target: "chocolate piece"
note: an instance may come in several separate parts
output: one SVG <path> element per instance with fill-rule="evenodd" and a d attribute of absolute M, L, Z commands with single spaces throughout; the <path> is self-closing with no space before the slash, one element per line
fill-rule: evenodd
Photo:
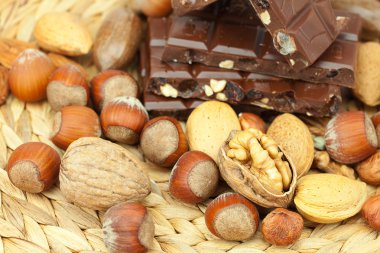
<path fill-rule="evenodd" d="M 217 1 L 218 0 L 172 0 L 172 6 L 175 14 L 179 15 L 183 15 L 187 13 L 192 11 L 201 9 Z"/>
<path fill-rule="evenodd" d="M 358 15 L 340 11 L 336 15 L 346 22 L 338 38 L 319 59 L 316 63 L 307 68 L 297 71 L 290 67 L 282 55 L 275 50 L 270 35 L 255 17 L 255 15 L 242 5 L 235 5 L 234 8 L 226 8 L 220 11 L 203 10 L 188 16 L 178 17 L 173 17 L 173 23 L 170 29 L 168 41 L 162 59 L 167 62 L 172 61 L 186 63 L 196 62 L 211 66 L 257 73 L 293 79 L 303 80 L 308 82 L 334 84 L 353 88 L 355 83 L 354 76 L 358 47 L 358 35 L 361 29 L 361 19 Z"/>
<path fill-rule="evenodd" d="M 272 36 L 274 45 L 278 52 L 284 55 L 289 64 L 295 69 L 302 69 L 307 67 L 314 63 L 336 39 L 339 33 L 341 20 L 336 16 L 329 0 L 304 0 L 300 1 L 288 0 L 249 0 L 263 23 Z"/>
<path fill-rule="evenodd" d="M 170 25 L 168 19 L 157 19 L 149 18 L 149 48 L 150 58 L 147 52 L 142 51 L 142 57 L 149 60 L 145 64 L 149 65 L 149 69 L 145 81 L 145 86 L 148 91 L 157 95 L 162 95 L 168 97 L 174 97 L 176 101 L 179 97 L 192 99 L 196 98 L 206 100 L 216 99 L 234 104 L 247 104 L 254 105 L 283 112 L 293 112 L 304 113 L 316 116 L 329 116 L 337 112 L 341 100 L 339 87 L 333 85 L 319 84 L 312 84 L 300 81 L 294 81 L 285 79 L 269 77 L 256 74 L 211 67 L 199 64 L 163 63 L 161 59 L 166 39 L 166 30 Z"/>

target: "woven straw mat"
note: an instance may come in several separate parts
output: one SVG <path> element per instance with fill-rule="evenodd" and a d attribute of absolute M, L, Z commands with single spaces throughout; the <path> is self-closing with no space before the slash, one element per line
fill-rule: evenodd
<path fill-rule="evenodd" d="M 185 205 L 173 199 L 168 192 L 169 171 L 151 166 L 148 172 L 154 183 L 154 190 L 144 201 L 155 223 L 155 240 L 149 252 L 184 253 L 208 252 L 217 253 L 227 252 L 234 253 L 283 252 L 285 253 L 310 252 L 328 253 L 341 252 L 380 252 L 380 236 L 366 225 L 359 215 L 340 223 L 325 225 L 306 222 L 301 238 L 296 243 L 285 248 L 271 246 L 263 240 L 259 231 L 252 240 L 244 242 L 223 241 L 210 234 L 205 224 L 204 217 L 206 203 L 195 206 Z M 57 186 L 41 194 L 32 194 L 23 192 L 11 184 L 5 171 L 0 169 L 0 252 L 28 252 L 54 252 L 58 253 L 75 252 L 107 252 L 103 239 L 101 226 L 104 213 L 78 207 L 66 201 Z M 32 41 L 32 31 L 37 18 L 49 11 L 68 11 L 80 15 L 94 36 L 105 15 L 114 8 L 128 4 L 128 0 L 123 1 L 113 0 L 0 0 L 0 36 L 28 41 Z M 10 96 L 7 103 L 0 107 L 0 167 L 4 168 L 11 152 L 21 144 L 30 141 L 41 141 L 54 147 L 62 156 L 63 152 L 54 146 L 49 139 L 50 130 L 54 113 L 46 102 L 40 103 L 24 103 Z M 380 189 L 368 187 L 370 194 L 380 193 Z M 92 66 L 88 68 L 90 75 L 95 74 L 96 69 Z"/>

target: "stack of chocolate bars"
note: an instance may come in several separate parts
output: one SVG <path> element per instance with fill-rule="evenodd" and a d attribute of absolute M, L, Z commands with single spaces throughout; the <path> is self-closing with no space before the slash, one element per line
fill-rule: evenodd
<path fill-rule="evenodd" d="M 165 113 L 187 111 L 196 107 L 205 100 L 219 100 L 235 105 L 251 105 L 282 112 L 301 113 L 318 117 L 330 116 L 338 112 L 342 100 L 341 87 L 353 88 L 355 81 L 354 75 L 358 48 L 358 39 L 361 28 L 361 17 L 351 13 L 333 10 L 329 0 L 278 1 L 238 0 L 223 1 L 209 0 L 173 0 L 174 15 L 166 18 L 149 18 L 148 23 L 149 29 L 147 41 L 141 50 L 141 71 L 145 88 L 144 100 L 147 110 Z"/>

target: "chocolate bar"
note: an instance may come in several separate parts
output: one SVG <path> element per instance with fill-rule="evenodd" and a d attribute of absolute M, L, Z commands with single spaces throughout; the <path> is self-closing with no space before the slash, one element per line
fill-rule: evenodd
<path fill-rule="evenodd" d="M 172 0 L 172 6 L 175 14 L 179 15 L 183 15 L 187 13 L 192 11 L 201 9 L 217 1 L 218 0 Z"/>
<path fill-rule="evenodd" d="M 361 28 L 361 19 L 358 15 L 347 12 L 338 11 L 337 16 L 347 21 L 337 39 L 319 59 L 316 63 L 307 68 L 297 71 L 290 66 L 282 55 L 274 48 L 271 36 L 260 23 L 255 14 L 241 4 L 219 10 L 217 4 L 211 8 L 197 12 L 190 15 L 179 17 L 173 17 L 173 22 L 168 37 L 168 41 L 162 59 L 167 62 L 173 61 L 190 64 L 194 62 L 216 67 L 239 70 L 292 79 L 304 80 L 308 82 L 332 84 L 354 88 L 355 81 L 354 76 L 358 47 L 358 39 Z"/>
<path fill-rule="evenodd" d="M 280 54 L 284 55 L 289 64 L 295 69 L 302 69 L 307 67 L 314 63 L 336 39 L 339 33 L 341 19 L 335 15 L 330 0 L 304 0 L 300 1 L 288 0 L 250 0 L 251 3 L 262 22 L 270 33 L 273 39 L 274 46 Z"/>
<path fill-rule="evenodd" d="M 200 64 L 165 63 L 160 60 L 162 56 L 167 37 L 167 32 L 171 23 L 170 19 L 157 19 L 151 18 L 148 20 L 149 26 L 149 54 L 147 49 L 141 53 L 146 65 L 149 65 L 144 82 L 147 91 L 156 95 L 166 96 L 168 100 L 172 97 L 178 100 L 177 98 L 211 100 L 219 100 L 235 104 L 255 105 L 264 108 L 284 112 L 297 112 L 320 117 L 332 115 L 338 111 L 341 100 L 340 89 L 338 86 L 324 84 L 312 84 L 301 81 L 296 81 L 272 77 L 232 70 L 210 67 Z M 147 100 L 145 104 L 147 107 Z"/>

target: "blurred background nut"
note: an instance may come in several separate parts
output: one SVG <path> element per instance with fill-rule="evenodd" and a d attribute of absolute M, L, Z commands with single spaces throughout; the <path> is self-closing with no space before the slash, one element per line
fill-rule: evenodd
<path fill-rule="evenodd" d="M 9 94 L 8 76 L 9 72 L 5 67 L 0 66 L 0 105 L 4 104 L 6 101 Z"/>
<path fill-rule="evenodd" d="M 380 232 L 380 195 L 378 195 L 370 198 L 366 201 L 362 209 L 362 215 L 365 220 L 366 220 L 370 227 L 379 232 Z"/>
<path fill-rule="evenodd" d="M 64 12 L 51 12 L 42 16 L 36 23 L 33 34 L 36 39 L 39 46 L 48 51 L 54 52 L 70 56 L 78 56 L 87 54 L 92 47 L 93 41 L 90 33 L 78 17 L 70 13 Z"/>
<path fill-rule="evenodd" d="M 358 56 L 357 61 L 357 67 L 355 75 L 356 85 L 354 89 L 354 93 L 356 97 L 366 104 L 370 106 L 376 106 L 380 104 L 380 75 L 378 74 L 380 70 L 380 43 L 376 42 L 368 42 L 360 44 Z"/>
<path fill-rule="evenodd" d="M 7 170 L 9 178 L 14 185 L 20 189 L 32 193 L 39 193 L 50 188 L 57 181 L 58 177 L 61 160 L 59 154 L 51 147 L 46 144 L 39 142 L 30 142 L 21 145 L 12 153 L 8 161 Z"/>
<path fill-rule="evenodd" d="M 146 197 L 150 192 L 150 181 L 148 177 L 144 172 L 144 164 L 134 155 L 122 147 L 118 145 L 100 138 L 92 137 L 85 137 L 79 139 L 71 144 L 62 158 L 61 168 L 59 176 L 60 184 L 60 189 L 67 200 L 73 202 L 77 205 L 97 210 L 103 210 L 121 202 L 133 202 L 140 201 Z"/>
<path fill-rule="evenodd" d="M 9 72 L 9 83 L 10 89 L 13 95 L 17 98 L 23 101 L 28 102 L 35 102 L 40 101 L 46 98 L 46 89 L 48 84 L 48 80 L 51 74 L 56 68 L 52 61 L 48 58 L 46 54 L 36 49 L 25 49 L 16 59 L 13 63 Z"/>
<path fill-rule="evenodd" d="M 140 134 L 145 124 L 149 119 L 148 113 L 144 107 L 138 99 L 134 97 L 129 97 L 125 96 L 123 97 L 117 97 L 113 99 L 108 103 L 104 107 L 100 115 L 101 123 L 104 135 L 109 139 L 115 141 L 132 145 L 137 144 L 139 140 Z"/>
<path fill-rule="evenodd" d="M 188 149 L 188 145 L 186 137 L 180 124 L 175 118 L 165 116 L 161 116 L 148 121 L 145 125 L 140 136 L 140 143 L 141 149 L 146 159 L 157 165 L 164 167 L 172 167 L 177 161 Z"/>
<path fill-rule="evenodd" d="M 339 175 L 324 173 L 326 174 L 313 174 L 307 175 L 299 179 L 294 200 L 297 209 L 302 216 L 307 219 L 319 223 L 334 223 L 344 220 L 357 214 L 361 209 L 367 197 L 367 191 L 365 183 Z"/>
<path fill-rule="evenodd" d="M 230 187 L 250 200 L 259 205 L 267 208 L 276 207 L 287 207 L 293 197 L 296 184 L 297 176 L 296 169 L 291 161 L 274 140 L 256 129 L 251 128 L 243 131 L 232 131 L 225 143 L 220 150 L 218 163 L 221 175 Z"/>
<path fill-rule="evenodd" d="M 89 103 L 90 94 L 89 87 L 85 77 L 82 73 L 79 68 L 74 65 L 65 65 L 56 69 L 49 78 L 49 82 L 47 88 L 47 98 L 49 103 L 55 111 L 59 111 L 62 107 L 72 105 L 76 105 L 85 106 Z"/>
<path fill-rule="evenodd" d="M 308 128 L 300 119 L 295 116 L 291 114 L 286 113 L 279 116 L 275 118 L 268 128 L 267 135 L 273 139 L 282 149 L 286 154 L 293 162 L 297 172 L 297 177 L 299 178 L 307 173 L 310 169 L 313 162 L 314 156 L 314 144 L 312 136 Z"/>
<path fill-rule="evenodd" d="M 264 133 L 266 132 L 266 124 L 261 118 L 261 117 L 255 114 L 251 113 L 243 112 L 238 115 L 240 124 L 243 131 L 249 128 L 254 128 L 259 130 Z"/>
<path fill-rule="evenodd" d="M 168 15 L 172 10 L 171 0 L 130 0 L 131 4 L 130 2 L 132 8 L 137 11 L 143 12 L 146 16 L 151 17 L 163 17 Z"/>
<path fill-rule="evenodd" d="M 94 104 L 98 111 L 101 111 L 105 104 L 114 98 L 124 96 L 137 97 L 139 93 L 139 88 L 138 84 L 134 78 L 126 72 L 117 70 L 107 70 L 97 74 L 91 81 L 91 91 Z"/>
<path fill-rule="evenodd" d="M 362 162 L 357 165 L 356 170 L 358 173 L 360 178 L 365 182 L 372 185 L 376 186 L 380 186 L 380 151 L 377 151 L 377 152 L 366 160 Z"/>
<path fill-rule="evenodd" d="M 182 155 L 174 166 L 171 173 L 169 181 L 169 191 L 174 197 L 186 203 L 195 204 L 203 201 L 209 198 L 215 191 L 218 185 L 219 179 L 219 169 L 213 159 L 206 154 L 200 151 L 189 151 Z"/>
<path fill-rule="evenodd" d="M 283 208 L 277 208 L 268 214 L 263 220 L 261 229 L 263 237 L 266 241 L 272 244 L 279 246 L 284 246 L 292 244 L 300 238 L 304 224 L 303 219 L 299 214 L 288 210 Z"/>
<path fill-rule="evenodd" d="M 325 138 L 326 148 L 330 156 L 336 161 L 346 164 L 351 164 L 359 162 L 369 157 L 377 151 L 378 143 L 375 127 L 367 114 L 361 111 L 353 111 L 349 112 L 344 112 L 337 115 L 328 122 L 326 129 Z"/>
<path fill-rule="evenodd" d="M 52 142 L 60 148 L 65 150 L 72 142 L 82 137 L 100 137 L 102 132 L 99 118 L 95 111 L 90 108 L 83 106 L 65 106 L 60 111 L 55 114 L 53 124 L 52 130 L 51 137 Z"/>
<path fill-rule="evenodd" d="M 205 214 L 205 219 L 207 227 L 211 233 L 224 240 L 238 240 L 236 241 L 246 240 L 252 238 L 258 229 L 259 219 L 259 215 L 255 205 L 237 193 L 224 193 L 213 200 L 207 207 Z"/>
<path fill-rule="evenodd" d="M 122 203 L 108 209 L 104 216 L 103 227 L 104 240 L 107 248 L 111 253 L 119 253 L 123 252 L 138 253 L 142 253 L 147 252 L 148 248 L 152 245 L 155 230 L 153 221 L 146 208 L 142 204 L 136 203 Z"/>
<path fill-rule="evenodd" d="M 97 33 L 93 51 L 93 58 L 96 65 L 100 70 L 113 69 L 117 69 L 130 63 L 134 57 L 140 45 L 144 30 L 142 21 L 139 16 L 130 9 L 126 8 L 119 8 L 109 13 L 103 22 Z"/>

